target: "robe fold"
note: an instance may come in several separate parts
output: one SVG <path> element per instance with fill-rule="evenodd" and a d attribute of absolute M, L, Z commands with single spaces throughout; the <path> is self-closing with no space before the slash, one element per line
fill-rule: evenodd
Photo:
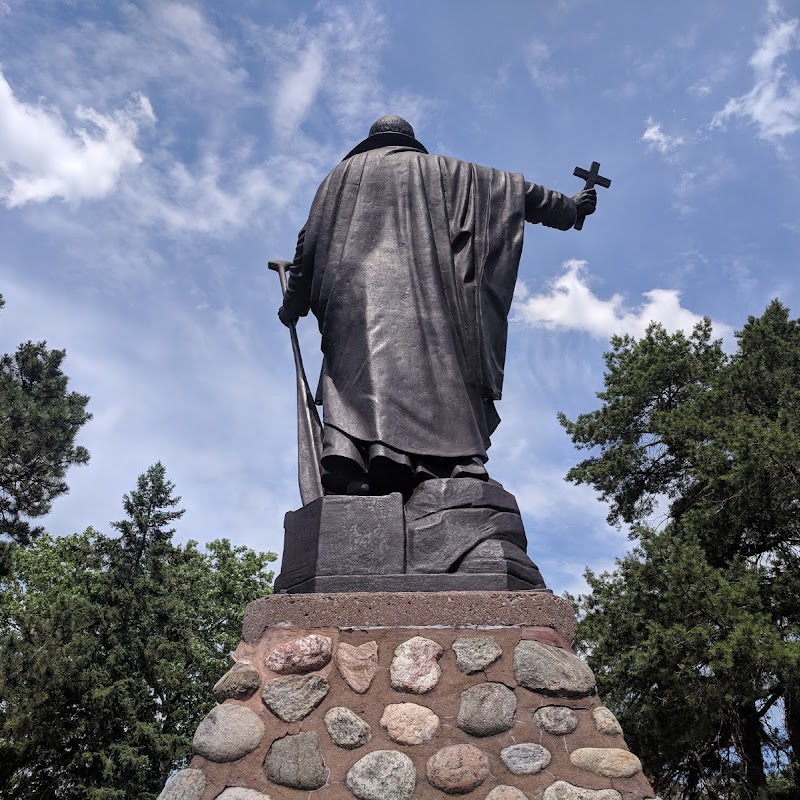
<path fill-rule="evenodd" d="M 339 164 L 322 183 L 313 202 L 298 256 L 291 270 L 284 306 L 299 315 L 311 309 L 319 322 L 324 360 L 319 392 L 326 430 L 332 428 L 361 443 L 379 443 L 401 453 L 437 458 L 486 461 L 491 435 L 500 420 L 493 403 L 501 398 L 509 312 L 518 271 L 526 219 L 565 229 L 576 220 L 573 200 L 524 180 L 523 176 L 419 151 L 411 147 L 389 146 L 354 155 Z"/>

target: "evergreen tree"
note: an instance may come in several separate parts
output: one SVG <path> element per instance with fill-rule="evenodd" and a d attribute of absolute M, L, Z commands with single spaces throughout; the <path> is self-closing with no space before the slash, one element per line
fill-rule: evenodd
<path fill-rule="evenodd" d="M 27 518 L 37 518 L 49 513 L 53 499 L 69 491 L 64 479 L 68 466 L 88 463 L 89 455 L 86 449 L 74 444 L 77 432 L 92 416 L 85 411 L 89 397 L 68 390 L 68 377 L 60 370 L 66 351 L 47 349 L 45 342 L 34 343 L 30 341 L 20 345 L 14 355 L 5 354 L 0 359 L 0 574 L 6 573 L 12 544 L 26 545 L 45 530 L 40 526 L 32 526 Z M 5 305 L 0 294 L 0 310 Z"/>
<path fill-rule="evenodd" d="M 232 547 L 227 540 L 213 541 L 203 553 L 193 541 L 182 547 L 172 543 L 172 525 L 183 513 L 162 465 L 157 463 L 138 479 L 136 489 L 124 497 L 125 519 L 113 524 L 120 536 L 111 539 L 91 529 L 81 534 L 55 539 L 44 534 L 28 548 L 15 550 L 13 576 L 0 586 L 0 712 L 0 796 L 13 800 L 32 797 L 100 800 L 155 799 L 170 771 L 187 763 L 194 730 L 214 702 L 210 689 L 225 667 L 225 654 L 239 642 L 244 604 L 270 592 L 272 573 L 265 568 L 276 555 Z"/>
<path fill-rule="evenodd" d="M 642 340 L 616 336 L 606 357 L 607 370 L 601 408 L 572 421 L 560 419 L 577 446 L 598 450 L 567 473 L 568 480 L 593 485 L 610 505 L 609 522 L 631 524 L 640 545 L 609 575 L 586 574 L 593 593 L 583 600 L 579 635 L 607 700 L 614 705 L 658 792 L 681 798 L 737 798 L 778 797 L 788 780 L 787 798 L 800 792 L 796 762 L 800 749 L 800 611 L 798 607 L 800 535 L 800 321 L 790 319 L 788 310 L 775 300 L 760 318 L 750 318 L 738 336 L 738 351 L 728 359 L 712 339 L 709 320 L 698 325 L 690 338 L 651 324 Z M 645 527 L 658 503 L 667 507 L 667 524 L 660 532 Z"/>

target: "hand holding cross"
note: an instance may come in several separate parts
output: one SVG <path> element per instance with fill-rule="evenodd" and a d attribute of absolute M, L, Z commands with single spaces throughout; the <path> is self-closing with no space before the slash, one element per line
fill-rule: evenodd
<path fill-rule="evenodd" d="M 592 162 L 590 170 L 579 167 L 575 168 L 573 174 L 576 176 L 585 180 L 584 191 L 591 189 L 596 185 L 606 188 L 610 188 L 611 180 L 600 175 L 599 172 L 600 162 Z M 580 231 L 583 226 L 585 215 L 579 213 L 573 228 Z"/>

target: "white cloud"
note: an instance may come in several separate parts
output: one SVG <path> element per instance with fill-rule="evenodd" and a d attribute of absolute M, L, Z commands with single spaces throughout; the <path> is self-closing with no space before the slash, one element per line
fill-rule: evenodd
<path fill-rule="evenodd" d="M 21 206 L 30 202 L 43 202 L 56 197 L 71 201 L 103 197 L 114 189 L 124 169 L 141 164 L 142 156 L 135 143 L 140 125 L 155 122 L 155 116 L 147 98 L 139 94 L 124 108 L 109 114 L 101 114 L 93 109 L 79 106 L 74 112 L 76 126 L 70 127 L 57 109 L 40 104 L 28 104 L 18 99 L 4 76 L 0 72 L 0 170 L 4 179 L 0 187 L 0 196 L 7 207 Z"/>
<path fill-rule="evenodd" d="M 683 138 L 679 136 L 671 136 L 663 132 L 662 128 L 660 123 L 656 123 L 651 117 L 646 120 L 646 129 L 640 140 L 647 144 L 648 150 L 656 150 L 661 154 L 667 156 L 671 154 L 679 147 L 684 144 Z"/>
<path fill-rule="evenodd" d="M 536 86 L 546 92 L 550 92 L 563 87 L 569 82 L 568 76 L 561 72 L 548 66 L 552 53 L 551 48 L 543 41 L 535 39 L 529 43 L 524 52 L 524 60 L 531 79 Z"/>
<path fill-rule="evenodd" d="M 355 135 L 365 135 L 365 128 L 379 116 L 388 113 L 396 113 L 408 118 L 414 125 L 419 125 L 432 104 L 419 95 L 404 89 L 390 90 L 379 78 L 382 52 L 389 40 L 388 22 L 373 1 L 363 0 L 356 3 L 321 2 L 318 7 L 319 16 L 311 20 L 302 16 L 284 28 L 266 28 L 261 37 L 266 43 L 264 54 L 277 76 L 272 107 L 272 127 L 286 140 L 296 136 L 308 116 L 313 104 L 317 104 L 315 116 L 327 118 L 349 141 Z"/>
<path fill-rule="evenodd" d="M 749 61 L 754 73 L 755 81 L 751 91 L 738 97 L 729 99 L 725 107 L 714 115 L 711 124 L 712 129 L 722 127 L 729 119 L 740 117 L 755 125 L 758 137 L 777 145 L 784 138 L 800 131 L 800 84 L 795 77 L 788 73 L 785 57 L 792 51 L 800 49 L 800 18 L 784 20 L 780 18 L 780 10 L 776 3 L 770 3 L 768 11 L 769 27 Z"/>
<path fill-rule="evenodd" d="M 681 306 L 679 290 L 654 289 L 644 293 L 646 301 L 637 308 L 626 307 L 623 295 L 617 294 L 606 300 L 597 297 L 588 286 L 586 261 L 571 260 L 564 263 L 565 272 L 551 282 L 549 293 L 533 295 L 524 286 L 518 294 L 514 306 L 516 318 L 530 325 L 553 329 L 585 331 L 599 338 L 607 338 L 614 334 L 630 334 L 641 338 L 651 321 L 660 322 L 670 333 L 681 329 L 689 334 L 702 317 Z M 729 336 L 732 329 L 721 323 L 714 323 L 715 333 L 719 336 Z"/>

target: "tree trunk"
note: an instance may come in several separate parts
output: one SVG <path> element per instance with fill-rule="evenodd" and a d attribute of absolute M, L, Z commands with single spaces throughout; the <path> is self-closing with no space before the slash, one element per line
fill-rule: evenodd
<path fill-rule="evenodd" d="M 743 771 L 743 782 L 741 787 L 744 797 L 753 799 L 766 796 L 767 782 L 764 767 L 762 748 L 762 733 L 761 722 L 756 710 L 755 703 L 751 702 L 740 707 L 739 712 L 740 736 L 740 744 L 739 748 Z"/>

